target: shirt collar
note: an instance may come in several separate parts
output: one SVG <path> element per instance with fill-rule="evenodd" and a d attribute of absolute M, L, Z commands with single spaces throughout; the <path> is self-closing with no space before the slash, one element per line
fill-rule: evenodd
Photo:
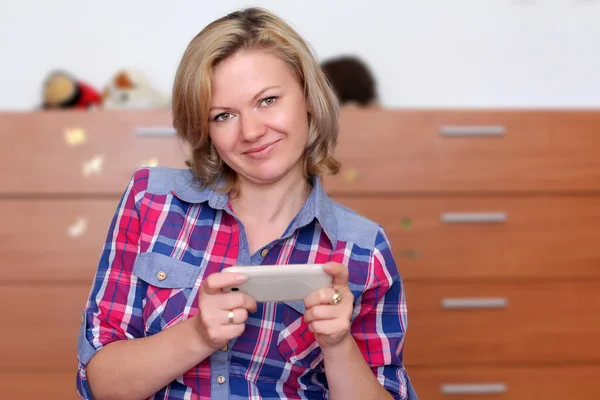
<path fill-rule="evenodd" d="M 307 200 L 295 219 L 291 224 L 286 234 L 309 224 L 316 218 L 335 249 L 337 242 L 338 234 L 333 202 L 326 193 L 319 176 L 311 175 L 312 190 Z M 195 204 L 207 202 L 211 208 L 223 210 L 226 209 L 229 199 L 228 194 L 219 193 L 210 188 L 202 187 L 199 182 L 188 169 L 184 177 L 174 181 L 174 189 L 170 192 L 176 197 L 185 202 Z M 220 182 L 216 182 L 218 187 Z"/>
<path fill-rule="evenodd" d="M 313 175 L 311 178 L 312 190 L 308 198 L 303 207 L 300 211 L 296 219 L 291 224 L 289 231 L 293 231 L 309 224 L 316 218 L 335 249 L 338 237 L 337 224 L 334 212 L 333 202 L 326 193 L 319 176 Z"/>
<path fill-rule="evenodd" d="M 203 203 L 208 201 L 209 205 L 213 208 L 218 209 L 225 209 L 228 202 L 228 194 L 219 193 L 208 187 L 202 186 L 199 181 L 190 170 L 186 170 L 186 172 L 181 179 L 176 179 L 173 183 L 173 188 L 171 192 L 174 196 L 183 201 L 188 203 L 195 204 Z M 217 182 L 217 187 L 218 185 L 222 182 Z"/>

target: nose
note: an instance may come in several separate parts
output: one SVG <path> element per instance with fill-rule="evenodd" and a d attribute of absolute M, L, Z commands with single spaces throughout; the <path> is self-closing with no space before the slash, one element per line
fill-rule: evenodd
<path fill-rule="evenodd" d="M 245 140 L 249 142 L 253 142 L 257 140 L 265 134 L 267 130 L 266 125 L 259 115 L 251 113 L 240 116 L 241 122 L 241 135 Z"/>

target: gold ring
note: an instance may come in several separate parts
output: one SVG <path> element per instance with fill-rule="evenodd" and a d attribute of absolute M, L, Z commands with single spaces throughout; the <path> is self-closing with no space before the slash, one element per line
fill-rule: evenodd
<path fill-rule="evenodd" d="M 234 315 L 233 310 L 228 310 L 228 320 L 229 324 L 233 324 L 234 322 Z"/>
<path fill-rule="evenodd" d="M 342 298 L 342 297 L 339 291 L 337 290 L 336 289 L 333 295 L 331 303 L 332 305 L 336 305 L 341 302 Z"/>

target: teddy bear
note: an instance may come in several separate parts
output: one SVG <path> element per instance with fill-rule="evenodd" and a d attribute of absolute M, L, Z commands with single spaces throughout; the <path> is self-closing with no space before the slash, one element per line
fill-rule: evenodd
<path fill-rule="evenodd" d="M 102 100 L 102 107 L 106 109 L 133 108 L 160 108 L 169 107 L 171 101 L 151 85 L 149 79 L 140 69 L 128 68 L 119 71 L 115 74 L 105 87 Z"/>
<path fill-rule="evenodd" d="M 321 67 L 337 96 L 341 106 L 375 107 L 379 105 L 379 100 L 377 90 L 377 82 L 371 70 L 365 61 L 356 56 L 341 56 L 329 59 L 321 63 Z"/>
<path fill-rule="evenodd" d="M 43 84 L 41 108 L 45 110 L 58 109 L 74 109 L 87 110 L 99 107 L 102 101 L 101 93 L 90 85 L 79 80 L 69 73 L 62 70 L 53 70 L 46 77 Z"/>

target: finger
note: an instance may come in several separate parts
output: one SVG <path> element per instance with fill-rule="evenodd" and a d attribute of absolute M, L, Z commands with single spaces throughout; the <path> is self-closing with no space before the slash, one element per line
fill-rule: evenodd
<path fill-rule="evenodd" d="M 223 328 L 222 332 L 223 336 L 222 335 L 221 339 L 224 337 L 228 338 L 227 342 L 228 341 L 236 337 L 239 337 L 245 330 L 246 325 L 244 324 L 233 324 L 225 326 L 221 327 Z"/>
<path fill-rule="evenodd" d="M 331 319 L 329 320 L 320 320 L 311 322 L 308 326 L 309 329 L 312 333 L 324 335 L 333 335 L 347 332 L 350 328 L 350 322 L 345 320 L 337 319 Z"/>
<path fill-rule="evenodd" d="M 348 270 L 347 266 L 339 263 L 333 262 L 329 262 L 324 265 L 325 272 L 332 276 L 332 286 L 336 288 L 348 286 Z"/>
<path fill-rule="evenodd" d="M 204 291 L 209 294 L 216 294 L 221 292 L 225 288 L 233 286 L 238 285 L 244 282 L 248 279 L 247 275 L 242 274 L 238 274 L 223 272 L 215 272 L 207 277 L 204 281 L 203 286 Z"/>
<path fill-rule="evenodd" d="M 307 310 L 304 314 L 304 319 L 306 323 L 310 323 L 314 321 L 321 320 L 325 320 L 334 319 L 342 316 L 342 309 L 339 307 L 331 305 L 316 305 Z"/>
<path fill-rule="evenodd" d="M 221 326 L 217 328 L 209 329 L 207 332 L 209 340 L 215 343 L 226 343 L 230 340 L 241 335 L 245 329 L 245 324 L 230 324 Z"/>
<path fill-rule="evenodd" d="M 216 306 L 211 307 L 205 307 L 200 309 L 199 315 L 203 325 L 208 328 L 208 327 L 217 328 L 218 326 L 236 324 L 243 324 L 247 321 L 249 313 L 248 309 L 242 308 L 222 309 Z M 229 314 L 230 310 L 233 314 L 233 322 L 229 322 Z"/>
<path fill-rule="evenodd" d="M 335 293 L 335 289 L 331 288 L 322 288 L 314 291 L 309 294 L 304 300 L 305 306 L 307 310 L 315 306 L 323 304 L 323 305 L 327 304 L 331 304 L 333 297 Z"/>
<path fill-rule="evenodd" d="M 219 311 L 223 314 L 222 323 L 224 325 L 241 324 L 245 323 L 248 317 L 248 310 L 241 308 L 235 308 L 237 309 Z M 230 322 L 230 313 L 231 311 L 232 318 Z"/>
<path fill-rule="evenodd" d="M 227 310 L 229 309 L 242 308 L 252 312 L 256 312 L 257 306 L 255 299 L 248 295 L 244 293 L 240 292 L 232 292 L 228 293 L 220 293 L 216 299 L 219 308 Z"/>

